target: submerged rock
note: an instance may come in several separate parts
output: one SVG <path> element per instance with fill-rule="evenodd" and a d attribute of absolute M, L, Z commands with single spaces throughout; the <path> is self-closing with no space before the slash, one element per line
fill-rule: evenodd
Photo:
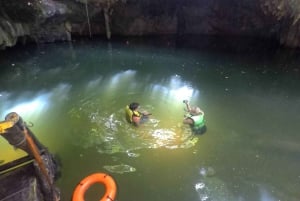
<path fill-rule="evenodd" d="M 211 177 L 215 175 L 215 171 L 214 168 L 210 167 L 205 168 L 207 167 L 202 167 L 200 170 L 200 175 L 207 177 Z"/>
<path fill-rule="evenodd" d="M 122 164 L 118 165 L 113 165 L 111 166 L 107 165 L 103 167 L 103 168 L 112 173 L 117 173 L 122 174 L 128 172 L 135 172 L 136 170 L 135 168 L 126 164 Z"/>

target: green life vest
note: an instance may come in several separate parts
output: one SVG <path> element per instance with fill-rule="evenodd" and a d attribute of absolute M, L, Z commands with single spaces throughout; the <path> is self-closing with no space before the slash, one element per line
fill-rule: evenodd
<path fill-rule="evenodd" d="M 189 117 L 194 121 L 193 128 L 195 130 L 197 130 L 203 127 L 204 125 L 205 127 L 205 123 L 204 116 L 202 113 L 201 115 L 191 116 Z"/>

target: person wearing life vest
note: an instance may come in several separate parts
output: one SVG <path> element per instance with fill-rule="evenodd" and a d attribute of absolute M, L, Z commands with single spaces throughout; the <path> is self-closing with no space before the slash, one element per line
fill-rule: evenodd
<path fill-rule="evenodd" d="M 198 107 L 191 107 L 187 99 L 182 102 L 186 104 L 188 114 L 186 114 L 184 119 L 183 122 L 184 124 L 188 124 L 191 126 L 192 130 L 195 134 L 204 134 L 206 131 L 206 127 L 204 117 L 204 112 Z"/>
<path fill-rule="evenodd" d="M 136 102 L 133 102 L 128 105 L 127 105 L 125 109 L 126 119 L 128 122 L 134 124 L 136 126 L 140 125 L 139 124 L 143 123 L 147 120 L 150 113 L 146 112 L 142 112 L 138 111 L 140 104 Z"/>

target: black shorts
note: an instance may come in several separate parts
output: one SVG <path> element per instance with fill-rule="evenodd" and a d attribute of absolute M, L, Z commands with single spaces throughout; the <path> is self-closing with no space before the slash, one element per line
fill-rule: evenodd
<path fill-rule="evenodd" d="M 194 129 L 192 129 L 194 134 L 196 134 L 201 135 L 205 133 L 207 129 L 206 125 L 203 126 L 197 129 L 192 128 Z"/>
<path fill-rule="evenodd" d="M 149 120 L 149 116 L 147 115 L 142 115 L 140 119 L 140 123 L 144 123 Z"/>

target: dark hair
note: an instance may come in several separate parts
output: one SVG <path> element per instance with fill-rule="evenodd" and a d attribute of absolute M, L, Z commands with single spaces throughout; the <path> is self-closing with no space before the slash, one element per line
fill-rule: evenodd
<path fill-rule="evenodd" d="M 134 102 L 130 104 L 129 107 L 131 110 L 135 110 L 139 107 L 139 103 L 135 102 Z"/>

